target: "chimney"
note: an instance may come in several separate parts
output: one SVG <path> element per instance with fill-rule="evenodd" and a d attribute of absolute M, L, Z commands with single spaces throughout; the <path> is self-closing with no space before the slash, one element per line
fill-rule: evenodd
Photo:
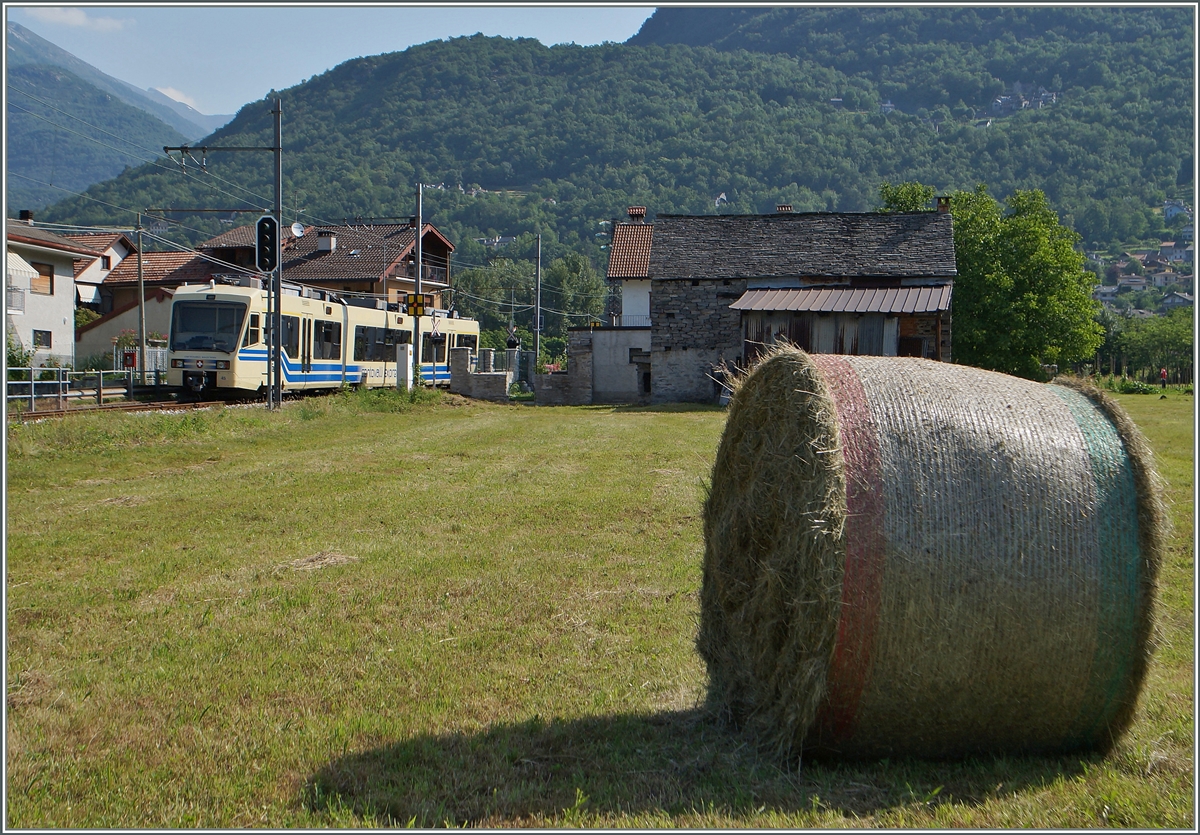
<path fill-rule="evenodd" d="M 793 213 L 793 208 L 791 204 L 779 203 L 776 208 L 777 213 Z"/>
<path fill-rule="evenodd" d="M 336 236 L 334 232 L 327 230 L 322 230 L 318 232 L 318 251 L 327 252 L 332 252 L 336 250 L 337 242 Z"/>
<path fill-rule="evenodd" d="M 19 220 L 26 223 L 31 226 L 34 225 L 34 213 L 30 210 L 19 210 Z"/>
<path fill-rule="evenodd" d="M 646 212 L 647 211 L 645 206 L 631 206 L 626 209 L 631 222 L 644 223 Z"/>
<path fill-rule="evenodd" d="M 937 211 L 940 213 L 948 213 L 950 210 L 950 196 L 937 196 Z"/>

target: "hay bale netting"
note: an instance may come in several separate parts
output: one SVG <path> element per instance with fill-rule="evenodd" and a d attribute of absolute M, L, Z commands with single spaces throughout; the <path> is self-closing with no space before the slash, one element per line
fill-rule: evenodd
<path fill-rule="evenodd" d="M 860 757 L 901 756 L 947 757 L 980 752 L 1043 753 L 1108 749 L 1130 723 L 1150 652 L 1154 589 L 1167 523 L 1151 452 L 1132 422 L 1114 402 L 1092 388 L 1033 382 L 962 366 L 917 359 L 821 355 L 786 349 L 773 353 L 742 380 L 732 399 L 705 507 L 705 553 L 698 648 L 709 668 L 709 702 L 782 752 Z"/>

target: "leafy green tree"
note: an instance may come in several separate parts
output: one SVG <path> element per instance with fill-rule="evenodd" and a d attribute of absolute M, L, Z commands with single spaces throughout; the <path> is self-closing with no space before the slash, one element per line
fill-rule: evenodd
<path fill-rule="evenodd" d="M 1130 368 L 1139 370 L 1148 368 L 1155 370 L 1164 366 L 1170 370 L 1191 368 L 1194 343 L 1194 334 L 1191 308 L 1182 308 L 1172 311 L 1169 315 L 1127 320 L 1119 335 L 1118 342 Z"/>
<path fill-rule="evenodd" d="M 546 322 L 544 334 L 563 337 L 570 326 L 586 324 L 589 320 L 602 318 L 609 288 L 588 259 L 577 253 L 571 253 L 561 258 L 555 259 L 543 273 L 542 288 L 542 303 Z"/>
<path fill-rule="evenodd" d="M 959 362 L 1034 379 L 1044 378 L 1041 365 L 1090 361 L 1103 339 L 1103 329 L 1095 320 L 1098 305 L 1090 296 L 1095 277 L 1083 269 L 1083 255 L 1073 248 L 1079 236 L 1061 224 L 1040 190 L 1018 191 L 1007 200 L 1007 212 L 982 185 L 973 191 L 954 192 L 951 199 L 958 275 L 953 298 L 954 353 Z"/>
<path fill-rule="evenodd" d="M 936 193 L 934 187 L 915 182 L 905 182 L 894 185 L 885 181 L 879 185 L 880 204 L 878 210 L 884 212 L 913 212 L 930 210 Z"/>
<path fill-rule="evenodd" d="M 527 261 L 498 258 L 485 267 L 462 270 L 454 275 L 453 305 L 462 315 L 479 321 L 481 330 L 506 330 L 511 318 L 516 324 L 528 326 L 532 322 L 530 309 L 534 282 L 534 265 Z"/>

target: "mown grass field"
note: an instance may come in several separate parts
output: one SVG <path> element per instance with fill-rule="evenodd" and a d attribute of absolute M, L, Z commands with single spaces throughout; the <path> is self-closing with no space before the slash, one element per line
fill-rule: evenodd
<path fill-rule="evenodd" d="M 984 758 L 959 762 L 777 763 L 703 713 L 704 669 L 694 650 L 702 546 L 700 504 L 725 415 L 718 409 L 535 408 L 471 403 L 455 398 L 417 406 L 377 397 L 343 397 L 287 406 L 281 413 L 229 408 L 183 414 L 82 416 L 9 428 L 7 438 L 6 775 L 7 827 L 298 827 L 404 825 L 647 827 L 1193 827 L 1193 399 L 1173 393 L 1120 398 L 1148 435 L 1171 487 L 1176 533 L 1162 577 L 1160 646 L 1133 730 L 1110 757 Z"/>

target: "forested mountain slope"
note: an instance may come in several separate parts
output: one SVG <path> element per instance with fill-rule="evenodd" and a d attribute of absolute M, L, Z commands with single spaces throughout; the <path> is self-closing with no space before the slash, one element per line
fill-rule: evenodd
<path fill-rule="evenodd" d="M 98 182 L 114 177 L 127 167 L 141 164 L 154 149 L 187 141 L 182 134 L 145 111 L 132 106 L 86 82 L 59 66 L 23 64 L 8 67 L 6 99 L 7 168 L 5 183 L 10 210 L 39 209 Z"/>
<path fill-rule="evenodd" d="M 17 23 L 9 21 L 7 25 L 7 40 L 6 63 L 9 71 L 20 65 L 46 65 L 59 67 L 88 83 L 132 106 L 149 113 L 191 139 L 198 139 L 209 133 L 208 129 L 180 113 L 178 103 L 159 101 L 147 91 L 143 91 L 126 82 L 108 75 Z"/>
<path fill-rule="evenodd" d="M 446 185 L 425 195 L 426 214 L 454 239 L 464 262 L 484 260 L 472 238 L 541 230 L 547 259 L 573 248 L 603 265 L 601 221 L 621 216 L 629 204 L 645 204 L 651 213 L 770 212 L 779 200 L 803 210 L 866 210 L 874 207 L 880 181 L 920 180 L 946 190 L 986 182 L 999 197 L 1019 188 L 1043 188 L 1060 214 L 1089 240 L 1100 242 L 1154 232 L 1156 205 L 1191 181 L 1191 56 L 1178 51 L 1175 33 L 1120 43 L 1101 30 L 1077 44 L 1066 30 L 1046 37 L 1060 47 L 1061 57 L 1044 65 L 1015 63 L 1011 77 L 995 61 L 1001 45 L 957 50 L 939 73 L 980 79 L 976 87 L 991 94 L 985 78 L 1051 85 L 1059 74 L 1063 93 L 1055 105 L 998 118 L 980 128 L 968 103 L 931 108 L 941 91 L 916 111 L 916 96 L 888 115 L 877 104 L 896 91 L 883 82 L 925 89 L 917 74 L 911 82 L 897 68 L 920 64 L 916 57 L 871 69 L 865 57 L 850 65 L 819 52 L 815 58 L 688 45 L 543 46 L 535 40 L 474 37 L 427 43 L 398 53 L 355 59 L 282 93 L 286 220 L 320 220 L 412 214 L 416 181 Z M 49 219 L 88 223 L 131 223 L 132 215 L 110 207 L 271 205 L 270 155 L 213 153 L 206 174 L 161 162 L 133 169 L 47 211 Z M 223 144 L 269 145 L 272 133 L 269 101 L 248 104 L 208 141 Z M 213 217 L 192 216 L 173 234 L 193 241 L 223 229 Z M 1094 79 L 1065 66 L 1084 59 L 1102 68 Z M 653 34 L 659 11 L 636 39 Z M 928 42 L 927 53 L 950 50 Z"/>

